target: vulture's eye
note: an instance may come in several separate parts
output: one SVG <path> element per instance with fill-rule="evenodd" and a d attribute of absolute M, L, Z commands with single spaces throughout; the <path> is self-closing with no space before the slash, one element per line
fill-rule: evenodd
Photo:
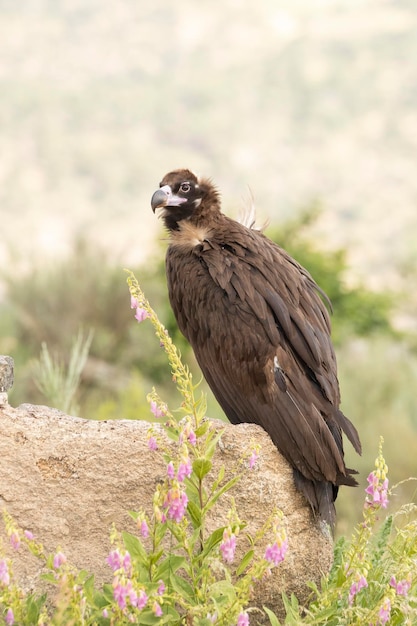
<path fill-rule="evenodd" d="M 184 193 L 188 193 L 190 191 L 191 187 L 190 183 L 186 182 L 183 182 L 180 187 L 180 191 Z"/>

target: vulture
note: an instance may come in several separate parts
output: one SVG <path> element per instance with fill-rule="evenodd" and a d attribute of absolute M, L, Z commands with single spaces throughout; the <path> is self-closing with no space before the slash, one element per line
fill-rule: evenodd
<path fill-rule="evenodd" d="M 163 220 L 170 237 L 166 258 L 166 271 L 170 303 L 181 331 L 193 348 L 197 361 L 210 388 L 231 423 L 252 422 L 264 428 L 279 451 L 292 467 L 296 487 L 303 493 L 316 517 L 328 523 L 333 531 L 335 522 L 335 500 L 340 485 L 356 486 L 355 471 L 345 466 L 342 433 L 346 435 L 357 452 L 362 453 L 357 430 L 339 408 L 340 396 L 335 355 L 330 337 L 329 300 L 308 272 L 282 248 L 268 238 L 251 223 L 245 225 L 228 217 L 221 212 L 219 192 L 210 179 L 198 178 L 188 169 L 179 169 L 166 174 L 151 199 L 151 207 Z"/>

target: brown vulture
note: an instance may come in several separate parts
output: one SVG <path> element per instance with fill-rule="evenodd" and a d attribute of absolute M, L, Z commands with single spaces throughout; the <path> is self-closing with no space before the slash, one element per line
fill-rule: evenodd
<path fill-rule="evenodd" d="M 166 258 L 166 270 L 170 302 L 180 329 L 191 345 L 204 376 L 231 423 L 249 422 L 259 424 L 265 429 L 280 452 L 293 467 L 295 483 L 310 504 L 314 513 L 334 528 L 335 518 L 334 502 L 339 485 L 355 486 L 354 471 L 345 467 L 342 438 L 343 430 L 357 452 L 362 452 L 357 430 L 339 409 L 340 397 L 335 356 L 330 337 L 329 314 L 323 299 L 328 301 L 309 273 L 284 250 L 257 230 L 230 219 L 221 212 L 219 194 L 210 180 L 196 177 L 191 171 L 184 169 L 167 173 L 152 197 L 151 205 L 154 212 L 158 209 L 171 236 Z"/>

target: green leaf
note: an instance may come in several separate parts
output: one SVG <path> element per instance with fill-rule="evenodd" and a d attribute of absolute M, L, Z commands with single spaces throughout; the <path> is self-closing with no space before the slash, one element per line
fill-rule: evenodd
<path fill-rule="evenodd" d="M 124 544 L 129 553 L 132 558 L 140 560 L 143 564 L 148 562 L 148 556 L 142 544 L 141 540 L 137 537 L 125 531 L 122 534 Z"/>
<path fill-rule="evenodd" d="M 225 580 L 221 580 L 214 583 L 210 586 L 209 592 L 209 596 L 215 600 L 219 604 L 233 604 L 236 599 L 236 591 L 234 585 L 230 582 Z"/>
<path fill-rule="evenodd" d="M 177 426 L 173 427 L 165 426 L 164 431 L 168 438 L 176 442 L 179 440 L 179 431 Z"/>
<path fill-rule="evenodd" d="M 184 528 L 183 528 L 177 523 L 173 521 L 169 520 L 167 523 L 168 528 L 173 537 L 181 544 L 184 540 Z"/>
<path fill-rule="evenodd" d="M 241 476 L 235 476 L 226 483 L 223 487 L 213 494 L 207 502 L 203 509 L 202 514 L 205 515 L 208 510 L 210 510 L 216 502 L 221 496 L 232 488 L 239 480 Z"/>
<path fill-rule="evenodd" d="M 334 547 L 334 551 L 333 562 L 329 575 L 329 583 L 341 584 L 345 576 L 345 570 L 343 561 L 344 557 L 347 547 L 347 543 L 346 539 L 342 535 L 337 541 Z M 342 574 L 342 577 L 339 575 Z"/>
<path fill-rule="evenodd" d="M 159 617 L 154 616 L 156 621 L 151 623 L 160 624 L 168 624 L 170 623 L 176 626 L 181 623 L 181 618 L 179 614 L 174 607 L 168 604 L 164 603 L 161 607 L 163 611 L 163 616 Z M 139 619 L 141 620 L 136 623 L 140 624 L 144 623 L 142 620 L 142 612 Z"/>
<path fill-rule="evenodd" d="M 158 617 L 149 609 L 142 610 L 140 613 L 139 621 L 134 623 L 139 624 L 142 626 L 152 626 L 161 624 L 165 623 L 166 624 L 170 622 L 174 622 L 174 619 L 172 615 L 169 615 Z"/>
<path fill-rule="evenodd" d="M 108 606 L 109 604 L 109 599 L 108 599 L 106 594 L 96 591 L 95 591 L 94 595 L 94 599 L 92 603 L 93 606 L 97 608 L 102 609 Z"/>
<path fill-rule="evenodd" d="M 388 515 L 381 528 L 378 533 L 377 540 L 376 548 L 373 552 L 372 559 L 372 564 L 378 564 L 381 560 L 385 551 L 391 532 L 393 524 L 393 515 Z"/>
<path fill-rule="evenodd" d="M 112 603 L 114 599 L 113 588 L 111 584 L 105 583 L 103 586 L 103 597 L 107 600 L 107 604 L 111 604 Z"/>
<path fill-rule="evenodd" d="M 95 580 L 94 579 L 94 575 L 90 575 L 84 582 L 83 585 L 83 589 L 84 593 L 88 600 L 92 603 L 94 603 L 94 599 L 96 591 L 94 585 Z"/>
<path fill-rule="evenodd" d="M 34 624 L 39 622 L 38 621 L 41 609 L 44 604 L 48 595 L 44 594 L 40 596 L 35 596 L 34 594 L 30 594 L 27 599 L 27 615 L 28 623 Z"/>
<path fill-rule="evenodd" d="M 139 516 L 139 512 L 133 511 L 128 511 L 128 513 L 133 520 L 136 521 Z"/>
<path fill-rule="evenodd" d="M 46 573 L 41 575 L 42 580 L 44 580 L 48 582 L 54 584 L 52 585 L 57 585 L 57 581 L 56 576 L 54 573 Z"/>
<path fill-rule="evenodd" d="M 158 580 L 160 578 L 164 579 L 168 573 L 175 573 L 185 562 L 185 557 L 173 555 L 171 555 L 165 559 L 158 565 L 154 579 Z"/>
<path fill-rule="evenodd" d="M 215 431 L 214 431 L 207 436 L 206 441 L 206 458 L 211 459 L 213 456 L 216 449 L 217 444 L 224 432 L 224 428 L 221 431 L 216 434 Z"/>
<path fill-rule="evenodd" d="M 212 533 L 204 544 L 204 546 L 201 557 L 204 559 L 222 540 L 225 526 L 217 529 Z"/>
<path fill-rule="evenodd" d="M 166 522 L 165 523 L 161 523 L 155 524 L 155 542 L 156 546 L 159 546 L 164 538 L 168 528 L 168 526 Z"/>
<path fill-rule="evenodd" d="M 187 507 L 187 510 L 189 514 L 194 528 L 199 528 L 201 525 L 201 507 L 194 502 L 195 501 L 189 500 Z"/>
<path fill-rule="evenodd" d="M 193 461 L 193 471 L 201 481 L 210 471 L 212 467 L 212 464 L 210 460 L 206 458 L 199 458 Z"/>
<path fill-rule="evenodd" d="M 199 438 L 206 434 L 210 426 L 210 424 L 209 420 L 206 420 L 201 423 L 201 425 L 196 429 L 195 434 L 197 438 Z"/>
<path fill-rule="evenodd" d="M 275 614 L 275 613 L 265 606 L 263 606 L 263 608 L 269 618 L 271 625 L 272 626 L 281 626 L 281 622 L 280 622 Z"/>
<path fill-rule="evenodd" d="M 170 577 L 170 584 L 175 591 L 180 594 L 183 599 L 192 604 L 196 603 L 195 602 L 195 591 L 193 587 L 185 580 L 180 576 L 173 574 Z"/>
<path fill-rule="evenodd" d="M 173 623 L 175 626 L 180 623 L 181 618 L 180 615 L 174 608 L 170 606 L 164 605 L 163 607 L 164 615 L 159 618 L 158 624 L 164 624 Z"/>
<path fill-rule="evenodd" d="M 244 555 L 236 571 L 236 573 L 238 576 L 242 574 L 246 569 L 252 560 L 254 555 L 254 551 L 255 550 L 251 549 Z"/>
<path fill-rule="evenodd" d="M 165 550 L 162 549 L 149 555 L 149 563 L 151 566 L 157 563 L 163 554 L 164 554 Z"/>
<path fill-rule="evenodd" d="M 313 581 L 309 581 L 305 584 L 310 588 L 314 593 L 316 597 L 317 596 L 320 594 L 320 590 L 316 583 Z M 322 587 L 324 590 L 325 586 L 325 582 L 326 581 L 322 580 Z"/>
<path fill-rule="evenodd" d="M 287 616 L 291 616 L 291 617 L 299 619 L 300 615 L 299 608 L 299 604 L 297 599 L 295 595 L 291 593 L 291 598 L 289 598 L 283 591 L 282 596 L 284 606 Z"/>

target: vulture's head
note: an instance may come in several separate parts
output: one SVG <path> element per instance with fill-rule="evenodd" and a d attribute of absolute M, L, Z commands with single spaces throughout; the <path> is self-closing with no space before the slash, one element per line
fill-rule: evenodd
<path fill-rule="evenodd" d="M 185 220 L 197 223 L 220 211 L 218 191 L 208 179 L 198 179 L 190 170 L 182 169 L 166 174 L 160 184 L 160 188 L 152 195 L 151 204 L 153 211 L 159 210 L 160 214 L 169 230 L 177 230 L 181 221 Z"/>

